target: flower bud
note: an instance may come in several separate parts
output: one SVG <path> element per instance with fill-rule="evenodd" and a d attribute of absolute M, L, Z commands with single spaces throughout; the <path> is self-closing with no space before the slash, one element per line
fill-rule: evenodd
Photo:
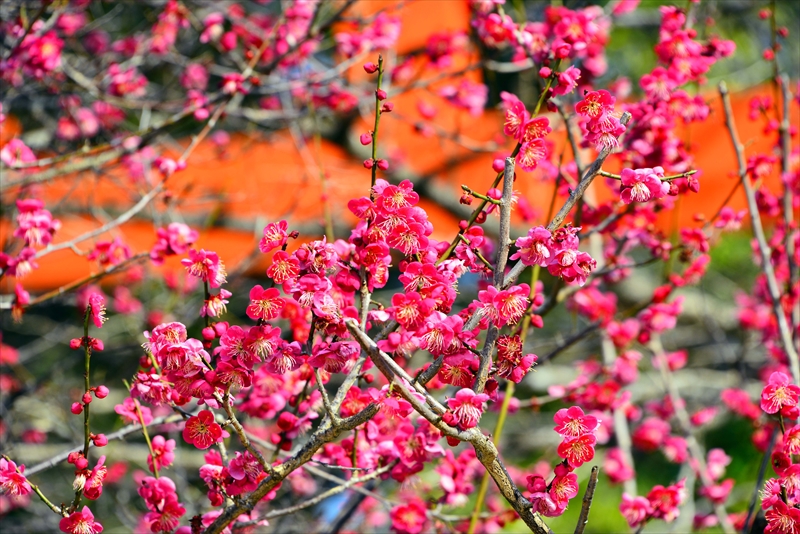
<path fill-rule="evenodd" d="M 464 220 L 460 220 L 459 223 L 459 227 L 461 230 L 465 230 L 467 229 L 469 224 L 468 221 Z"/>
<path fill-rule="evenodd" d="M 213 323 L 213 328 L 217 336 L 217 337 L 221 337 L 226 332 L 229 327 L 229 323 L 225 321 L 223 322 L 218 322 L 214 324 Z"/>
<path fill-rule="evenodd" d="M 767 61 L 771 61 L 774 60 L 775 55 L 773 50 L 771 49 L 765 49 L 762 54 L 763 58 Z"/>
<path fill-rule="evenodd" d="M 95 392 L 95 396 L 99 399 L 103 399 L 107 397 L 109 393 L 109 389 L 104 385 L 101 385 L 96 387 Z"/>
<path fill-rule="evenodd" d="M 104 344 L 101 339 L 94 338 L 90 338 L 90 346 L 92 350 L 96 351 L 100 351 L 104 350 Z"/>
<path fill-rule="evenodd" d="M 292 440 L 287 439 L 282 444 L 281 442 L 280 449 L 283 451 L 287 451 L 291 450 L 292 446 Z"/>
<path fill-rule="evenodd" d="M 381 112 L 383 113 L 387 113 L 393 111 L 395 105 L 391 102 L 384 102 L 382 106 L 381 107 Z"/>
<path fill-rule="evenodd" d="M 789 31 L 787 27 L 779 27 L 777 30 L 778 35 L 779 35 L 784 38 L 788 37 L 789 33 Z"/>
<path fill-rule="evenodd" d="M 468 193 L 464 193 L 460 198 L 459 202 L 463 205 L 471 205 L 473 201 L 473 197 Z"/>
<path fill-rule="evenodd" d="M 539 76 L 543 78 L 547 78 L 552 75 L 552 70 L 548 67 L 544 67 L 540 68 L 539 72 Z"/>
<path fill-rule="evenodd" d="M 210 341 L 216 338 L 216 333 L 214 328 L 209 326 L 202 329 L 201 333 L 204 340 L 209 341 Z"/>
<path fill-rule="evenodd" d="M 372 375 L 364 375 L 363 379 L 367 384 L 371 384 L 374 380 L 375 377 Z"/>
<path fill-rule="evenodd" d="M 759 11 L 759 18 L 763 20 L 764 20 L 770 17 L 771 13 L 772 12 L 768 9 L 763 9 Z"/>
<path fill-rule="evenodd" d="M 82 345 L 82 338 L 75 338 L 70 340 L 69 344 L 70 348 L 74 350 L 79 349 Z"/>
<path fill-rule="evenodd" d="M 370 62 L 368 62 L 363 65 L 364 71 L 370 74 L 375 73 L 378 69 L 378 65 L 375 65 L 377 64 Z"/>
<path fill-rule="evenodd" d="M 381 89 L 377 89 L 375 93 L 378 100 L 382 101 L 386 99 L 388 95 L 387 95 L 386 91 L 385 91 Z"/>
<path fill-rule="evenodd" d="M 376 163 L 378 168 L 382 170 L 388 170 L 389 166 L 389 164 L 387 160 L 383 159 L 378 159 Z"/>
<path fill-rule="evenodd" d="M 78 415 L 82 413 L 83 409 L 83 405 L 80 402 L 76 402 L 71 404 L 71 412 L 76 415 Z"/>
<path fill-rule="evenodd" d="M 451 436 L 446 437 L 448 445 L 452 447 L 456 447 L 459 446 L 460 442 L 461 441 L 456 438 Z"/>
<path fill-rule="evenodd" d="M 365 134 L 361 134 L 360 139 L 361 144 L 365 146 L 371 144 L 373 139 L 372 134 L 370 133 L 363 133 Z"/>
<path fill-rule="evenodd" d="M 226 53 L 236 48 L 237 44 L 237 35 L 232 31 L 224 33 L 220 40 L 220 46 Z"/>
<path fill-rule="evenodd" d="M 289 412 L 282 412 L 277 421 L 277 426 L 283 431 L 287 431 L 293 429 L 298 419 L 295 415 Z"/>
<path fill-rule="evenodd" d="M 504 170 L 505 166 L 504 160 L 501 158 L 497 158 L 493 160 L 492 165 L 492 169 L 496 172 L 500 172 Z"/>
<path fill-rule="evenodd" d="M 83 403 L 88 405 L 89 404 L 92 402 L 92 397 L 90 393 L 89 392 L 85 392 L 82 397 L 82 399 Z"/>
<path fill-rule="evenodd" d="M 690 176 L 687 180 L 687 184 L 689 189 L 694 192 L 698 193 L 700 189 L 700 185 L 699 180 L 697 180 L 694 176 Z"/>
<path fill-rule="evenodd" d="M 364 160 L 363 164 L 364 168 L 369 169 L 373 168 L 374 162 L 372 159 L 366 159 L 368 160 Z"/>
<path fill-rule="evenodd" d="M 492 199 L 496 200 L 500 200 L 502 197 L 502 191 L 496 188 L 492 188 L 487 192 L 487 196 Z"/>
<path fill-rule="evenodd" d="M 475 220 L 476 224 L 483 224 L 486 220 L 487 216 L 485 211 L 481 211 L 477 216 Z"/>
<path fill-rule="evenodd" d="M 81 470 L 85 469 L 87 468 L 89 464 L 87 459 L 81 455 L 81 456 L 76 459 L 75 463 L 76 469 Z"/>
<path fill-rule="evenodd" d="M 93 442 L 96 447 L 103 447 L 107 445 L 108 444 L 108 440 L 105 434 L 96 434 L 92 439 Z"/>

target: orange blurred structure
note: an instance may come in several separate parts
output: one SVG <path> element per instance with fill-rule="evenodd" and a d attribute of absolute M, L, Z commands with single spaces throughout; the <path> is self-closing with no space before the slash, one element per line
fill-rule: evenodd
<path fill-rule="evenodd" d="M 200 144 L 188 160 L 188 168 L 175 174 L 168 182 L 168 203 L 161 196 L 137 218 L 105 236 L 79 244 L 80 250 L 89 251 L 95 241 L 121 235 L 134 251 L 149 250 L 155 240 L 155 228 L 174 220 L 184 220 L 203 230 L 196 246 L 216 251 L 231 270 L 253 251 L 265 223 L 287 218 L 291 228 L 300 227 L 305 238 L 317 238 L 325 233 L 324 206 L 327 201 L 338 228 L 350 226 L 356 221 L 346 207 L 348 199 L 367 195 L 371 176 L 356 156 L 328 140 L 299 142 L 286 130 L 262 137 L 236 133 L 224 150 L 207 140 Z M 378 147 L 390 159 L 394 176 L 428 181 L 439 195 L 448 195 L 454 204 L 460 196 L 462 183 L 484 193 L 494 177 L 491 164 L 496 154 L 490 151 L 479 152 L 469 148 L 498 146 L 506 155 L 511 147 L 499 135 L 503 121 L 498 111 L 488 110 L 477 117 L 445 103 L 435 90 L 451 82 L 434 72 L 423 78 L 438 78 L 434 83 L 398 94 L 388 91 L 396 110 L 381 121 Z M 89 216 L 90 208 L 108 211 L 108 218 L 125 211 L 145 194 L 148 186 L 132 182 L 121 165 L 100 176 L 92 172 L 61 177 L 35 190 L 49 208 L 63 202 L 66 213 L 57 213 L 64 225 L 56 235 L 56 242 L 65 242 L 104 223 Z M 735 155 L 726 131 L 718 95 L 709 93 L 711 114 L 707 121 L 686 128 L 682 136 L 691 142 L 702 191 L 681 198 L 677 220 L 682 225 L 691 225 L 696 212 L 711 217 L 734 186 Z M 430 35 L 447 30 L 468 30 L 469 16 L 466 2 L 411 2 L 398 11 L 404 25 L 398 45 L 400 53 L 424 47 Z M 39 259 L 40 267 L 24 280 L 25 288 L 35 291 L 59 287 L 97 271 L 96 265 L 66 248 Z M 741 139 L 746 144 L 748 154 L 771 152 L 774 139 L 763 136 L 760 123 L 748 121 L 750 96 L 771 89 L 759 88 L 733 96 L 733 108 Z M 545 186 L 531 173 L 518 172 L 517 188 L 540 214 L 538 224 L 542 224 L 552 196 L 552 186 Z M 453 239 L 460 216 L 426 198 L 421 203 L 436 228 L 433 238 L 443 240 Z M 432 127 L 440 135 L 422 136 L 416 127 L 422 120 L 416 108 L 419 100 L 438 107 Z M 592 194 L 599 202 L 619 195 L 599 179 L 592 186 Z M 556 154 L 563 152 L 566 141 L 564 127 L 556 127 L 550 137 Z M 475 58 L 457 54 L 449 71 L 464 70 Z M 356 121 L 349 135 L 353 141 L 370 126 L 365 120 Z M 12 119 L 5 124 L 0 145 L 15 133 Z M 744 208 L 744 195 L 739 191 L 729 205 L 735 209 Z M 250 266 L 250 271 L 262 273 L 268 264 L 263 257 Z M 373 11 L 394 4 L 386 0 L 363 4 Z M 5 236 L 10 229 L 8 220 L 0 221 L 0 235 Z M 364 76 L 359 66 L 355 66 L 345 76 Z M 481 73 L 473 68 L 464 74 L 477 81 Z M 19 191 L 9 190 L 6 195 L 16 195 Z M 572 157 L 567 147 L 565 161 Z M 560 123 L 554 114 L 551 123 Z M 770 179 L 777 185 L 777 174 Z M 670 225 L 676 214 L 669 214 Z"/>

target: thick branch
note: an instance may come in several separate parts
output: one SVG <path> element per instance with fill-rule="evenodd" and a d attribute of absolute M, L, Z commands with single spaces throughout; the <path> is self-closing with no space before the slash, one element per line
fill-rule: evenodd
<path fill-rule="evenodd" d="M 390 382 L 399 394 L 410 403 L 412 407 L 445 435 L 454 437 L 472 444 L 479 459 L 494 480 L 501 493 L 529 528 L 536 534 L 551 534 L 550 530 L 538 514 L 532 513 L 530 501 L 524 497 L 512 480 L 499 457 L 498 452 L 492 441 L 477 428 L 460 431 L 444 423 L 439 415 L 433 411 L 429 405 L 433 398 L 426 392 L 427 403 L 423 403 L 402 380 L 398 379 L 394 369 L 396 365 L 390 357 L 381 351 L 369 337 L 359 329 L 357 321 L 350 319 L 345 319 L 347 328 L 370 356 L 377 368 Z"/>

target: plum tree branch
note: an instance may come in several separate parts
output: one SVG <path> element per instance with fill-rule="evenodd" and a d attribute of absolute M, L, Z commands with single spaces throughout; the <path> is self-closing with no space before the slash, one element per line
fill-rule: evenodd
<path fill-rule="evenodd" d="M 719 92 L 722 98 L 726 126 L 736 154 L 739 176 L 746 195 L 747 205 L 761 261 L 761 268 L 765 276 L 769 293 L 781 340 L 790 365 L 793 380 L 795 384 L 800 384 L 800 361 L 786 316 L 782 308 L 780 292 L 772 263 L 771 251 L 765 235 L 754 191 L 747 172 L 747 168 L 745 160 L 744 147 L 740 141 L 736 128 L 728 90 L 724 81 L 719 83 Z"/>

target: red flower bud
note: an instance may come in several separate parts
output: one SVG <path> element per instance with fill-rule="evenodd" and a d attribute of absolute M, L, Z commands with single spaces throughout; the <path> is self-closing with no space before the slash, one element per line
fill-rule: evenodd
<path fill-rule="evenodd" d="M 95 338 L 90 338 L 90 346 L 92 350 L 96 351 L 100 351 L 104 350 L 104 345 L 102 341 L 102 340 Z"/>
<path fill-rule="evenodd" d="M 378 168 L 382 170 L 388 170 L 389 166 L 389 164 L 387 160 L 383 159 L 378 159 L 376 163 Z"/>
<path fill-rule="evenodd" d="M 71 405 L 71 412 L 76 415 L 77 415 L 81 414 L 83 410 L 83 405 L 80 403 L 76 402 Z"/>
<path fill-rule="evenodd" d="M 378 65 L 375 64 L 371 62 L 368 62 L 363 65 L 364 70 L 368 73 L 370 74 L 375 73 L 378 69 Z"/>
<path fill-rule="evenodd" d="M 779 27 L 777 30 L 778 35 L 779 35 L 784 38 L 788 37 L 789 33 L 789 32 L 788 28 L 784 27 Z"/>
<path fill-rule="evenodd" d="M 768 9 L 763 9 L 759 11 L 759 18 L 763 19 L 764 20 L 770 17 L 771 13 L 772 12 Z"/>
<path fill-rule="evenodd" d="M 202 334 L 203 339 L 208 341 L 212 340 L 216 338 L 216 333 L 214 328 L 209 326 L 210 327 L 203 328 L 201 332 Z"/>
<path fill-rule="evenodd" d="M 89 404 L 92 402 L 92 397 L 90 393 L 89 392 L 85 392 L 82 397 L 82 399 L 83 403 L 88 405 Z"/>
<path fill-rule="evenodd" d="M 381 89 L 377 89 L 376 92 L 376 96 L 379 101 L 382 101 L 386 99 L 388 95 L 387 95 L 386 91 L 385 91 Z"/>
<path fill-rule="evenodd" d="M 381 107 L 381 112 L 383 113 L 387 113 L 393 111 L 395 105 L 391 102 L 384 102 L 382 106 Z"/>
<path fill-rule="evenodd" d="M 70 340 L 69 345 L 71 349 L 75 350 L 81 347 L 82 345 L 82 338 L 75 338 Z"/>
<path fill-rule="evenodd" d="M 765 49 L 763 52 L 763 57 L 766 61 L 770 61 L 774 60 L 775 55 L 773 50 L 771 49 Z"/>
<path fill-rule="evenodd" d="M 93 442 L 96 447 L 103 447 L 107 445 L 108 444 L 108 440 L 105 434 L 96 434 L 92 439 Z"/>
<path fill-rule="evenodd" d="M 456 438 L 451 436 L 447 436 L 447 443 L 452 447 L 456 447 L 460 444 L 460 440 Z"/>
<path fill-rule="evenodd" d="M 220 337 L 226 332 L 229 326 L 229 322 L 219 322 L 212 325 L 217 336 Z"/>
<path fill-rule="evenodd" d="M 109 389 L 104 385 L 100 385 L 95 388 L 95 396 L 99 399 L 103 399 L 107 397 L 109 393 Z"/>
<path fill-rule="evenodd" d="M 478 224 L 483 224 L 486 220 L 487 216 L 485 211 L 481 211 L 476 218 L 475 221 Z"/>
<path fill-rule="evenodd" d="M 237 44 L 237 37 L 235 33 L 231 31 L 224 33 L 220 40 L 220 46 L 224 51 L 228 52 L 236 48 Z"/>
<path fill-rule="evenodd" d="M 363 133 L 365 134 L 361 134 L 360 139 L 361 144 L 365 146 L 371 144 L 373 139 L 372 134 L 370 133 Z"/>
<path fill-rule="evenodd" d="M 364 168 L 369 169 L 373 168 L 374 162 L 372 159 L 366 159 L 368 160 L 364 160 L 363 164 Z"/>
<path fill-rule="evenodd" d="M 492 165 L 492 169 L 496 172 L 498 173 L 504 170 L 505 166 L 504 160 L 501 158 L 497 158 L 493 160 Z"/>
<path fill-rule="evenodd" d="M 295 415 L 289 412 L 282 412 L 277 421 L 277 426 L 283 431 L 287 431 L 293 429 L 298 419 Z"/>
<path fill-rule="evenodd" d="M 542 67 L 539 71 L 539 76 L 543 78 L 547 78 L 552 75 L 552 70 L 548 67 Z"/>
<path fill-rule="evenodd" d="M 81 456 L 76 459 L 75 464 L 77 470 L 82 470 L 88 468 L 89 463 L 87 459 L 81 455 Z"/>
<path fill-rule="evenodd" d="M 473 197 L 469 194 L 468 193 L 464 193 L 460 198 L 459 203 L 465 205 L 471 205 L 473 201 Z"/>

